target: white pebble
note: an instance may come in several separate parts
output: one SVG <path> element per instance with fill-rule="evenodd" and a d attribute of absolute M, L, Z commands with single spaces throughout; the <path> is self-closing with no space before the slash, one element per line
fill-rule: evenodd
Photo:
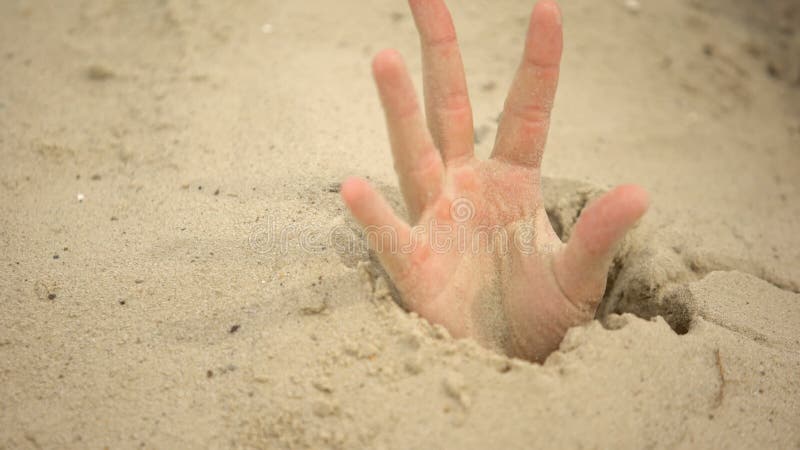
<path fill-rule="evenodd" d="M 77 197 L 78 202 L 83 202 L 85 199 L 85 197 L 83 193 L 79 193 L 78 192 Z"/>
<path fill-rule="evenodd" d="M 638 13 L 641 9 L 641 5 L 639 1 L 637 0 L 625 0 L 625 7 L 632 13 Z"/>

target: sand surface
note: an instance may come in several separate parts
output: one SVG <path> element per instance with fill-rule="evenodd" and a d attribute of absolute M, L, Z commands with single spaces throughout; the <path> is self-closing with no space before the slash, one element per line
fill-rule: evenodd
<path fill-rule="evenodd" d="M 620 251 L 597 322 L 570 331 L 559 350 L 541 366 L 507 358 L 455 339 L 396 307 L 339 199 L 336 184 L 348 175 L 367 176 L 393 200 L 399 200 L 381 113 L 369 73 L 371 54 L 390 45 L 405 54 L 419 83 L 419 52 L 411 18 L 402 0 L 280 1 L 6 1 L 0 6 L 0 448 L 504 448 L 536 446 L 622 448 L 725 447 L 800 448 L 800 26 L 800 6 L 793 0 L 643 0 L 635 12 L 622 1 L 563 0 L 566 56 L 544 168 L 549 213 L 562 234 L 567 235 L 581 207 L 598 189 L 624 182 L 639 182 L 652 193 L 652 209 Z M 530 1 L 450 1 L 459 32 L 474 106 L 479 155 L 488 156 L 500 108 L 521 51 Z"/>

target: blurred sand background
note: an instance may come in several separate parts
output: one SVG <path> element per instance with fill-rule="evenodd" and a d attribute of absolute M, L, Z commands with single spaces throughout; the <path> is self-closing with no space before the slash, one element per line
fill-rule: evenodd
<path fill-rule="evenodd" d="M 598 322 L 573 330 L 543 366 L 508 359 L 447 335 L 397 308 L 363 250 L 342 250 L 359 238 L 337 195 L 337 183 L 349 175 L 367 176 L 394 200 L 398 198 L 382 116 L 369 72 L 369 59 L 379 48 L 396 47 L 405 55 L 419 83 L 420 64 L 415 29 L 403 0 L 259 1 L 152 0 L 140 1 L 2 1 L 0 12 L 0 448 L 268 448 L 745 447 L 800 448 L 800 4 L 795 1 L 700 0 L 562 1 L 565 27 L 564 65 L 544 167 L 549 213 L 564 235 L 594 189 L 625 182 L 641 183 L 653 194 L 652 209 L 619 253 Z M 449 1 L 461 41 L 475 113 L 479 155 L 488 156 L 502 103 L 520 54 L 531 1 Z M 310 251 L 299 248 L 303 229 L 334 238 Z M 285 252 L 275 248 L 275 229 L 284 231 Z"/>

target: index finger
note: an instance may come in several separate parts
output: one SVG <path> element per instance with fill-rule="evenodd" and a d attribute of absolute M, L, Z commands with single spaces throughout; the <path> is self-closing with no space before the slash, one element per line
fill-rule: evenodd
<path fill-rule="evenodd" d="M 540 166 L 549 127 L 551 112 L 558 82 L 559 70 L 563 44 L 561 14 L 557 4 L 550 0 L 543 0 L 536 4 L 531 15 L 529 30 L 526 39 L 524 54 L 505 104 L 492 157 L 516 164 L 534 167 Z"/>

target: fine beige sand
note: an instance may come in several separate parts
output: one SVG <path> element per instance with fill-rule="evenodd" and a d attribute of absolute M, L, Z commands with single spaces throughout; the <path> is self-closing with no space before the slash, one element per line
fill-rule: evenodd
<path fill-rule="evenodd" d="M 392 201 L 399 201 L 383 120 L 369 71 L 370 56 L 383 47 L 396 47 L 406 56 L 419 87 L 420 62 L 415 30 L 403 0 L 279 1 L 144 0 L 4 1 L 0 10 L 0 448 L 455 448 L 800 448 L 800 20 L 800 4 L 793 0 L 607 0 L 563 0 L 566 54 L 544 167 L 548 211 L 558 231 L 566 237 L 581 207 L 600 190 L 624 182 L 640 183 L 652 193 L 652 209 L 619 251 L 597 322 L 573 329 L 543 366 L 507 358 L 460 340 L 399 309 L 339 198 L 338 183 L 348 175 L 368 176 Z M 479 155 L 488 156 L 503 100 L 519 57 L 531 2 L 512 0 L 450 1 L 460 38 L 474 106 Z"/>

